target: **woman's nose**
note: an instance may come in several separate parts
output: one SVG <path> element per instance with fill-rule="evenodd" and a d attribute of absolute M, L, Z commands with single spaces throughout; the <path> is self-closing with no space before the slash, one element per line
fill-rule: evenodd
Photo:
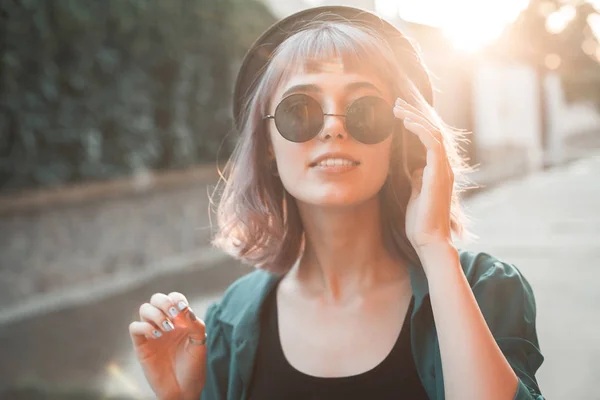
<path fill-rule="evenodd" d="M 326 113 L 324 117 L 323 127 L 318 137 L 322 140 L 329 140 L 333 138 L 342 139 L 346 139 L 348 136 L 345 125 L 345 115 L 342 114 Z"/>

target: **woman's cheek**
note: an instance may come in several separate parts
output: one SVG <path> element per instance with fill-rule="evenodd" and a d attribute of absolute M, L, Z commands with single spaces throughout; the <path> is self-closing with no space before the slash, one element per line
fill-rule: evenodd
<path fill-rule="evenodd" d="M 303 148 L 302 144 L 289 142 L 283 143 L 280 142 L 275 144 L 275 153 L 277 160 L 278 173 L 284 184 L 285 185 L 292 185 L 304 176 L 306 172 L 306 167 L 308 154 Z"/>

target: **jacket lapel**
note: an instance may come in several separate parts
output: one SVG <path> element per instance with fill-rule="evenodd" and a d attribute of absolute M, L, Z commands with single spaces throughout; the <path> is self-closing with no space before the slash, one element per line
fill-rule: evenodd
<path fill-rule="evenodd" d="M 230 370 L 233 375 L 237 374 L 242 382 L 242 393 L 237 394 L 231 393 L 227 397 L 233 396 L 237 400 L 245 398 L 251 381 L 253 368 L 259 339 L 261 310 L 265 299 L 274 288 L 281 277 L 264 271 L 257 271 L 255 281 L 243 288 L 249 293 L 238 293 L 235 307 L 227 307 L 228 312 L 222 314 L 221 321 L 232 326 L 232 332 L 231 349 L 233 361 Z"/>

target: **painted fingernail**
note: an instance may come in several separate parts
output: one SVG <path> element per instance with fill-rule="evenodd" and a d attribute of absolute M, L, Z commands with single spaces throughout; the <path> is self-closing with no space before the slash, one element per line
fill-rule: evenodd
<path fill-rule="evenodd" d="M 191 320 L 194 321 L 198 318 L 196 317 L 194 312 L 190 309 L 189 309 L 188 313 L 190 317 Z"/>
<path fill-rule="evenodd" d="M 171 316 L 174 317 L 178 315 L 179 311 L 173 306 L 174 307 L 170 307 L 168 311 Z"/>
<path fill-rule="evenodd" d="M 162 333 L 161 332 L 157 330 L 153 330 L 153 335 L 157 338 L 161 337 L 162 335 Z"/>
<path fill-rule="evenodd" d="M 163 321 L 162 325 L 165 331 L 170 331 L 174 329 L 174 327 L 172 323 L 170 321 L 166 320 L 164 321 Z"/>
<path fill-rule="evenodd" d="M 180 310 L 184 310 L 187 306 L 187 305 L 184 301 L 180 301 L 178 304 L 179 311 Z"/>

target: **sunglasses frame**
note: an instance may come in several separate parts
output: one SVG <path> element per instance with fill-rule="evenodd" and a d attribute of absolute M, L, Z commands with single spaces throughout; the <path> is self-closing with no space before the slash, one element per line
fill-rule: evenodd
<path fill-rule="evenodd" d="M 287 96 L 280 101 L 275 110 L 274 115 L 268 114 L 263 116 L 263 120 L 272 119 L 274 120 L 278 131 L 282 137 L 289 141 L 296 143 L 305 143 L 317 137 L 322 131 L 324 127 L 324 116 L 338 116 L 344 118 L 344 128 L 352 138 L 363 144 L 374 144 L 381 143 L 395 131 L 395 124 L 392 124 L 390 131 L 380 141 L 373 143 L 365 143 L 355 137 L 348 128 L 346 124 L 348 112 L 356 102 L 366 98 L 375 98 L 381 100 L 387 104 L 392 111 L 393 107 L 382 97 L 369 95 L 367 96 L 362 96 L 355 100 L 346 107 L 345 114 L 335 114 L 323 112 L 323 108 L 320 102 L 311 96 L 303 93 L 294 93 Z M 279 108 L 284 101 L 293 96 L 304 96 L 310 98 L 318 104 L 323 117 L 320 128 L 316 132 L 314 135 L 307 139 L 299 141 L 290 139 L 284 136 L 278 126 L 276 116 Z M 393 116 L 393 111 L 390 112 Z"/>

